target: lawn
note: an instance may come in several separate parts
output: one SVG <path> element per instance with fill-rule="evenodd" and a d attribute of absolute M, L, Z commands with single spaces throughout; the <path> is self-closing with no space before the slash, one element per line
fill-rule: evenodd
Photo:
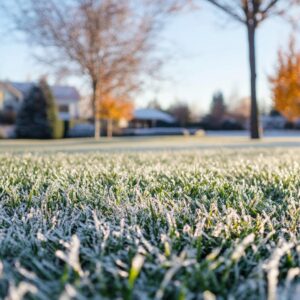
<path fill-rule="evenodd" d="M 115 141 L 107 142 L 112 148 L 87 141 L 87 152 L 77 148 L 71 154 L 72 140 L 66 149 L 56 145 L 60 152 L 51 151 L 49 142 L 28 143 L 22 148 L 13 147 L 14 140 L 0 146 L 0 273 L 0 298 L 19 299 L 70 299 L 249 299 L 300 299 L 300 267 L 300 151 L 296 148 L 254 148 L 201 149 L 195 146 L 191 151 L 175 146 L 168 150 L 150 147 L 150 151 L 128 151 L 136 148 L 145 150 L 147 146 L 137 146 L 113 148 Z M 115 149 L 113 153 L 106 151 L 96 151 L 95 146 L 99 150 Z M 40 153 L 47 148 L 48 153 Z"/>
<path fill-rule="evenodd" d="M 202 137 L 192 136 L 169 136 L 147 137 L 122 137 L 110 139 L 103 137 L 98 141 L 92 138 L 88 138 L 53 140 L 0 140 L 0 153 L 25 153 L 30 152 L 49 153 L 66 152 L 70 153 L 102 152 L 140 152 L 152 150 L 152 151 L 173 150 L 195 150 L 229 148 L 271 148 L 278 147 L 291 148 L 300 147 L 300 136 L 269 136 L 259 140 L 251 140 L 246 136 L 240 136 L 239 133 L 231 132 L 232 135 L 210 135 Z"/>

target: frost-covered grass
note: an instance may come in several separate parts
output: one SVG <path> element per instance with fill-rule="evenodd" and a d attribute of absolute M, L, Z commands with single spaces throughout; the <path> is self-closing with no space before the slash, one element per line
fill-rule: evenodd
<path fill-rule="evenodd" d="M 46 154 L 0 155 L 0 298 L 18 299 L 56 299 L 216 299 L 300 299 L 299 269 L 300 263 L 300 150 L 254 150 L 198 151 L 98 154 L 94 153 L 78 154 Z"/>

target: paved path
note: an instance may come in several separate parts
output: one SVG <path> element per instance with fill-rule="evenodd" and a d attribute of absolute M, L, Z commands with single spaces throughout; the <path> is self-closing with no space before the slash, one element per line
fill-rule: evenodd
<path fill-rule="evenodd" d="M 98 142 L 91 138 L 83 139 L 75 139 L 53 140 L 46 141 L 42 140 L 0 140 L 0 153 L 49 152 L 86 152 L 88 151 L 95 152 L 99 151 L 104 152 L 129 151 L 150 151 L 173 150 L 217 149 L 224 148 L 280 148 L 284 147 L 293 148 L 300 148 L 300 137 L 267 137 L 257 141 L 251 141 L 248 137 L 238 136 L 217 136 L 195 137 L 176 137 L 130 137 L 107 139 L 109 138 L 101 138 Z"/>

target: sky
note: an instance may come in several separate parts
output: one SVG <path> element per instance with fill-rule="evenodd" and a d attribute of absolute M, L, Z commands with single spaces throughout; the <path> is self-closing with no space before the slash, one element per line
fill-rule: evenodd
<path fill-rule="evenodd" d="M 213 93 L 219 90 L 222 91 L 228 104 L 235 98 L 241 98 L 249 96 L 249 78 L 248 55 L 246 29 L 214 9 L 209 7 L 203 7 L 198 12 L 186 12 L 171 19 L 167 23 L 162 35 L 161 45 L 169 50 L 171 59 L 167 60 L 162 70 L 162 80 L 158 81 L 149 80 L 143 92 L 135 98 L 135 102 L 138 107 L 146 106 L 149 101 L 155 99 L 165 108 L 175 101 L 188 102 L 197 112 L 205 113 L 209 108 Z M 271 102 L 270 87 L 267 76 L 274 72 L 279 47 L 287 47 L 289 37 L 292 31 L 290 26 L 285 21 L 275 18 L 262 24 L 257 33 L 258 98 L 261 106 L 270 106 Z M 2 37 L 0 44 L 0 80 L 26 81 L 38 79 L 45 71 L 31 56 L 31 48 L 26 44 Z M 84 84 L 81 79 L 68 79 L 68 83 L 76 85 L 79 90 L 84 90 Z"/>

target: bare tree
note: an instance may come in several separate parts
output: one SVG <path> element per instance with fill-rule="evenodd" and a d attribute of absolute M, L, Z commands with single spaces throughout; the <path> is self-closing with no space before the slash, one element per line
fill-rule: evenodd
<path fill-rule="evenodd" d="M 176 118 L 177 121 L 179 122 L 180 126 L 186 126 L 191 120 L 192 115 L 192 111 L 188 104 L 189 103 L 177 101 L 171 105 L 167 111 L 169 113 Z"/>
<path fill-rule="evenodd" d="M 25 33 L 30 43 L 39 47 L 42 61 L 52 66 L 82 75 L 86 75 L 89 80 L 92 92 L 91 102 L 95 121 L 95 138 L 100 136 L 100 125 L 99 112 L 102 94 L 128 94 L 139 88 L 141 83 L 142 74 L 150 72 L 157 68 L 158 59 L 150 59 L 156 45 L 154 41 L 166 15 L 180 8 L 181 0 L 126 0 L 122 1 L 116 0 L 68 0 L 64 1 L 58 0 L 3 0 L 7 2 L 5 6 L 18 31 Z"/>
<path fill-rule="evenodd" d="M 211 121 L 215 127 L 219 127 L 222 123 L 224 120 L 226 112 L 226 107 L 224 97 L 222 92 L 220 91 L 218 91 L 214 93 L 212 100 L 211 106 L 210 117 Z"/>
<path fill-rule="evenodd" d="M 291 0 L 201 0 L 210 3 L 236 21 L 246 26 L 247 30 L 249 53 L 251 92 L 251 103 L 250 126 L 251 139 L 256 139 L 260 138 L 259 123 L 259 118 L 257 100 L 257 96 L 256 81 L 257 77 L 256 66 L 256 52 L 255 54 L 256 47 L 255 40 L 256 30 L 260 24 L 270 17 L 276 15 L 282 15 L 290 6 L 295 1 Z"/>

